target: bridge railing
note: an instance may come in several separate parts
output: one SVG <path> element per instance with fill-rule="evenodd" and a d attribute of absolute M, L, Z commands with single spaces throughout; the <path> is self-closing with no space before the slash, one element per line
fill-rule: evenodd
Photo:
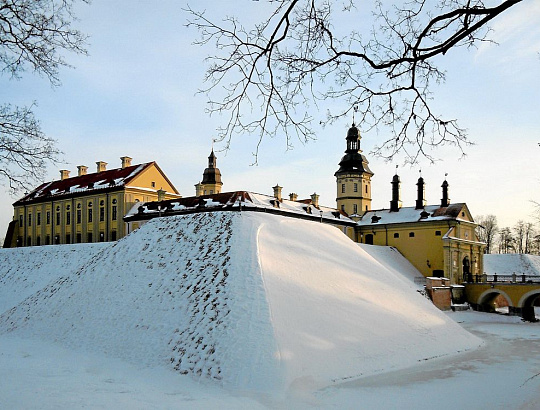
<path fill-rule="evenodd" d="M 507 275 L 500 275 L 496 274 L 490 275 L 485 274 L 481 275 L 474 275 L 470 274 L 465 276 L 464 281 L 467 283 L 521 283 L 525 284 L 536 283 L 540 283 L 540 276 L 534 275 L 517 274 Z"/>

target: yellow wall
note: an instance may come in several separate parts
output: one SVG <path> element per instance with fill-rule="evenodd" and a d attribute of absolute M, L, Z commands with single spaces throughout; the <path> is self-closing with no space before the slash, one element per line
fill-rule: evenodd
<path fill-rule="evenodd" d="M 17 223 L 11 246 L 32 246 L 50 244 L 80 243 L 110 241 L 119 239 L 127 234 L 123 217 L 136 202 L 156 201 L 158 197 L 157 190 L 162 188 L 167 192 L 164 199 L 172 199 L 180 197 L 175 189 L 154 164 L 132 180 L 126 187 L 122 186 L 115 190 L 104 192 L 94 191 L 84 191 L 81 196 L 65 199 L 51 200 L 36 204 L 14 206 L 14 217 Z M 49 223 L 47 223 L 47 212 L 49 212 Z"/>
<path fill-rule="evenodd" d="M 448 230 L 448 225 L 432 225 L 428 226 L 420 224 L 403 224 L 392 226 L 370 226 L 359 228 L 359 241 L 366 243 L 366 239 L 367 235 L 373 235 L 373 245 L 388 246 L 392 246 L 397 248 L 400 252 L 406 258 L 425 276 L 433 276 L 433 270 L 444 270 L 444 257 L 442 237 Z"/>
<path fill-rule="evenodd" d="M 201 184 L 200 187 L 200 195 L 209 195 L 221 193 L 221 190 L 222 184 Z"/>
<path fill-rule="evenodd" d="M 357 174 L 352 173 L 337 176 L 337 208 L 344 211 L 349 215 L 358 214 L 362 214 L 367 210 L 371 210 L 371 182 L 369 174 Z M 354 207 L 355 203 L 357 207 L 355 212 Z M 355 183 L 356 185 L 356 193 L 355 190 Z M 345 189 L 343 190 L 343 184 Z"/>
<path fill-rule="evenodd" d="M 450 279 L 452 283 L 460 283 L 464 281 L 463 272 L 463 259 L 467 256 L 470 262 L 470 272 L 474 275 L 483 273 L 483 245 L 478 242 L 474 232 L 475 223 L 471 222 L 453 221 L 406 223 L 391 225 L 377 225 L 361 226 L 357 228 L 358 241 L 364 243 L 369 242 L 367 236 L 372 235 L 374 245 L 387 246 L 393 246 L 425 276 L 438 276 L 442 274 Z"/>

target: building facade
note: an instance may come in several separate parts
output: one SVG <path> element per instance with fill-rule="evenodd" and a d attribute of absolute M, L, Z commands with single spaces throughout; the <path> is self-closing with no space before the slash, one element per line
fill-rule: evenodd
<path fill-rule="evenodd" d="M 396 173 L 391 182 L 392 188 L 390 205 L 388 209 L 371 210 L 371 177 L 375 174 L 369 169 L 367 160 L 360 150 L 360 135 L 355 125 L 349 129 L 346 139 L 347 149 L 339 164 L 340 168 L 335 174 L 337 186 L 337 207 L 356 221 L 354 241 L 366 244 L 395 247 L 406 258 L 426 277 L 448 277 L 453 284 L 465 281 L 474 275 L 483 273 L 483 257 L 485 244 L 479 241 L 475 232 L 477 225 L 465 203 L 450 203 L 448 192 L 449 185 L 446 179 L 442 185 L 442 198 L 440 204 L 426 206 L 424 178 L 420 177 L 417 183 L 417 199 L 414 207 L 403 207 L 400 197 L 400 178 Z"/>
<path fill-rule="evenodd" d="M 87 166 L 78 166 L 78 175 L 70 178 L 68 170 L 61 170 L 59 180 L 44 183 L 14 203 L 14 220 L 9 224 L 4 247 L 34 246 L 56 244 L 63 244 L 114 241 L 126 235 L 126 228 L 123 217 L 135 203 L 161 199 L 171 199 L 180 197 L 179 193 L 155 162 L 131 165 L 132 158 L 126 156 L 121 158 L 122 164 L 118 169 L 106 170 L 107 163 L 100 161 L 96 163 L 97 168 L 95 173 L 87 173 Z"/>

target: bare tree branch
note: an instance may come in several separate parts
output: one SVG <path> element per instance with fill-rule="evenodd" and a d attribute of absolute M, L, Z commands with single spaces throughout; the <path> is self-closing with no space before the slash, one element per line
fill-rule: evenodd
<path fill-rule="evenodd" d="M 376 1 L 373 13 L 374 23 L 370 34 L 361 33 L 352 29 L 343 34 L 343 27 L 335 28 L 336 15 L 361 15 L 353 0 L 267 0 L 274 8 L 269 17 L 250 29 L 245 28 L 236 17 L 228 17 L 218 24 L 207 18 L 206 13 L 187 7 L 190 18 L 187 25 L 198 29 L 201 38 L 194 43 L 201 45 L 214 45 L 217 51 L 208 58 L 209 66 L 205 78 L 207 87 L 201 90 L 209 98 L 208 113 L 228 114 L 225 125 L 219 130 L 219 138 L 228 149 L 234 135 L 239 133 L 258 134 L 256 156 L 262 139 L 284 135 L 287 147 L 291 147 L 295 138 L 304 143 L 315 138 L 313 125 L 320 103 L 335 100 L 344 108 L 330 111 L 320 122 L 324 126 L 354 111 L 358 111 L 358 121 L 363 130 L 383 129 L 390 134 L 374 149 L 377 154 L 390 159 L 399 152 L 405 153 L 408 161 L 414 163 L 422 156 L 432 160 L 430 149 L 442 145 L 455 145 L 462 153 L 470 142 L 464 129 L 459 126 L 456 119 L 444 117 L 433 111 L 430 90 L 432 86 L 445 80 L 445 75 L 434 63 L 435 59 L 460 46 L 470 47 L 487 40 L 489 22 L 523 0 L 506 0 L 491 6 L 480 0 L 440 0 L 435 3 L 424 0 L 410 0 L 399 6 L 385 7 L 381 1 Z"/>
<path fill-rule="evenodd" d="M 10 79 L 20 79 L 24 72 L 30 70 L 47 78 L 52 86 L 60 86 L 59 69 L 63 67 L 69 67 L 60 52 L 65 51 L 86 55 L 85 45 L 86 37 L 72 26 L 72 22 L 76 19 L 73 13 L 73 4 L 78 0 L 0 0 L 0 73 L 9 75 Z M 7 181 L 7 185 L 14 191 L 28 187 L 43 178 L 47 161 L 56 161 L 60 152 L 55 147 L 55 141 L 45 136 L 33 113 L 34 103 L 29 107 L 20 107 L 12 106 L 6 102 L 0 104 L 0 181 Z M 79 0 L 87 4 L 89 0 Z"/>
<path fill-rule="evenodd" d="M 39 123 L 35 118 L 31 107 L 12 107 L 8 104 L 0 106 L 0 175 L 8 182 L 10 189 L 14 190 L 25 187 L 31 183 L 41 179 L 44 175 L 46 162 L 57 157 L 59 152 L 55 147 L 55 141 L 45 136 L 41 130 Z"/>

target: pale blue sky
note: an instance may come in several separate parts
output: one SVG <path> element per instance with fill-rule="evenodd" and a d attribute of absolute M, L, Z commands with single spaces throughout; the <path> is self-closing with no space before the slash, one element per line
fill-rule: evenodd
<path fill-rule="evenodd" d="M 204 75 L 204 57 L 213 50 L 190 45 L 198 33 L 185 27 L 185 1 L 93 0 L 91 5 L 77 7 L 81 30 L 90 36 L 89 57 L 67 55 L 67 60 L 77 68 L 61 70 L 62 86 L 53 90 L 45 79 L 28 72 L 19 82 L 0 77 L 1 100 L 21 105 L 37 101 L 36 113 L 46 133 L 57 140 L 67 164 L 49 165 L 47 180 L 58 179 L 60 169 L 69 169 L 76 176 L 76 165 L 87 165 L 93 171 L 97 160 L 107 161 L 109 169 L 120 166 L 120 156 L 130 155 L 136 163 L 156 160 L 184 197 L 194 195 L 194 184 L 200 181 L 217 127 L 222 124 L 223 118 L 205 115 L 205 97 L 196 94 Z M 434 154 L 442 160 L 433 165 L 424 160 L 416 167 L 399 167 L 403 206 L 414 206 L 419 168 L 427 183 L 426 192 L 428 203 L 439 203 L 444 174 L 448 173 L 451 201 L 467 203 L 473 215 L 495 214 L 503 226 L 512 225 L 520 219 L 532 220 L 533 207 L 531 200 L 540 201 L 540 107 L 540 0 L 526 0 L 493 23 L 494 37 L 501 45 L 483 45 L 477 50 L 455 50 L 439 62 L 447 71 L 447 82 L 435 90 L 435 105 L 448 116 L 458 118 L 476 145 L 468 148 L 465 160 L 454 149 L 441 149 Z M 322 204 L 335 207 L 335 170 L 345 148 L 345 135 L 351 121 L 345 120 L 332 127 L 317 130 L 318 140 L 306 145 L 297 143 L 293 151 L 286 151 L 285 142 L 278 138 L 263 142 L 257 167 L 250 166 L 257 139 L 248 135 L 236 137 L 229 152 L 217 154 L 226 192 L 242 189 L 271 194 L 271 187 L 277 183 L 284 187 L 284 193 L 297 192 L 302 199 L 317 191 Z M 361 145 L 373 171 L 373 208 L 389 207 L 390 181 L 400 159 L 388 164 L 368 153 L 381 137 L 373 133 L 363 133 Z M 254 16 L 261 13 L 261 2 L 246 1 L 198 1 L 192 7 L 205 8 L 215 17 L 227 13 Z M 0 239 L 4 236 L 8 222 L 12 217 L 12 204 L 16 199 L 0 186 Z"/>

